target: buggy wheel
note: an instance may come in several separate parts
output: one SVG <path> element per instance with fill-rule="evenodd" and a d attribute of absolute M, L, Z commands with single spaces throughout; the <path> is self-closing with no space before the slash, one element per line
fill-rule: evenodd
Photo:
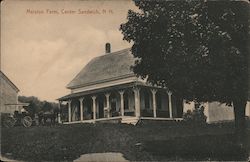
<path fill-rule="evenodd" d="M 32 124 L 32 118 L 30 116 L 26 116 L 22 119 L 22 123 L 24 127 L 30 127 Z"/>
<path fill-rule="evenodd" d="M 13 127 L 15 124 L 16 120 L 12 117 L 9 116 L 9 117 L 4 118 L 3 122 L 3 126 L 7 128 Z"/>

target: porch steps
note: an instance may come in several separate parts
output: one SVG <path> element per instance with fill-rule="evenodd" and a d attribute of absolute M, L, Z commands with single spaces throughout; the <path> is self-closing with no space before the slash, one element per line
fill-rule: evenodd
<path fill-rule="evenodd" d="M 122 117 L 121 123 L 127 124 L 131 124 L 136 125 L 139 120 L 139 118 L 137 117 L 129 116 L 126 116 Z"/>
<path fill-rule="evenodd" d="M 112 117 L 110 118 L 106 118 L 96 119 L 96 123 L 120 123 L 121 121 L 121 117 Z"/>

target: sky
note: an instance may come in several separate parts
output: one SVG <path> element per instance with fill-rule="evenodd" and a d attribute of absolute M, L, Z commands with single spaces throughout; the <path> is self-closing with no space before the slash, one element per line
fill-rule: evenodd
<path fill-rule="evenodd" d="M 120 24 L 126 22 L 128 9 L 136 9 L 132 1 L 128 0 L 97 0 L 91 1 L 85 0 L 77 1 L 79 0 L 69 1 L 65 0 L 47 1 L 15 0 L 6 0 L 1 3 L 1 69 L 20 90 L 19 95 L 32 96 L 36 96 L 41 100 L 54 101 L 58 98 L 70 93 L 66 86 L 89 61 L 93 58 L 104 54 L 105 43 L 110 42 L 112 51 L 121 50 L 132 46 L 127 42 L 122 40 L 123 36 L 119 30 Z"/>

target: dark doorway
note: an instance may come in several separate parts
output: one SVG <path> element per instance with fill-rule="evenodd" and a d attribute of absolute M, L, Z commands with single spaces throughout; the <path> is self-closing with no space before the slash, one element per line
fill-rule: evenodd
<path fill-rule="evenodd" d="M 145 109 L 150 109 L 150 105 L 149 101 L 150 99 L 149 94 L 146 90 L 144 93 L 145 107 Z"/>
<path fill-rule="evenodd" d="M 105 99 L 101 98 L 98 100 L 99 110 L 99 118 L 103 118 L 104 116 L 104 100 Z"/>
<path fill-rule="evenodd" d="M 128 94 L 126 92 L 124 95 L 124 109 L 127 110 L 129 109 L 129 103 Z"/>
<path fill-rule="evenodd" d="M 84 114 L 83 112 L 84 116 L 84 119 L 88 120 L 89 119 L 93 119 L 92 107 L 92 103 L 93 103 L 91 98 L 90 97 L 86 97 L 84 101 Z"/>

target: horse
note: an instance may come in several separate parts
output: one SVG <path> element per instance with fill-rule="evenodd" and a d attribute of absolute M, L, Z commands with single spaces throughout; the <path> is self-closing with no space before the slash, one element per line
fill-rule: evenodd
<path fill-rule="evenodd" d="M 42 112 L 44 111 L 39 112 L 38 115 L 39 124 L 45 125 L 44 124 L 48 123 L 48 121 L 46 120 L 50 119 L 49 122 L 50 120 L 50 125 L 54 125 L 56 123 L 56 119 L 58 115 L 58 112 L 55 112 L 53 109 L 52 111 L 48 111 Z"/>

